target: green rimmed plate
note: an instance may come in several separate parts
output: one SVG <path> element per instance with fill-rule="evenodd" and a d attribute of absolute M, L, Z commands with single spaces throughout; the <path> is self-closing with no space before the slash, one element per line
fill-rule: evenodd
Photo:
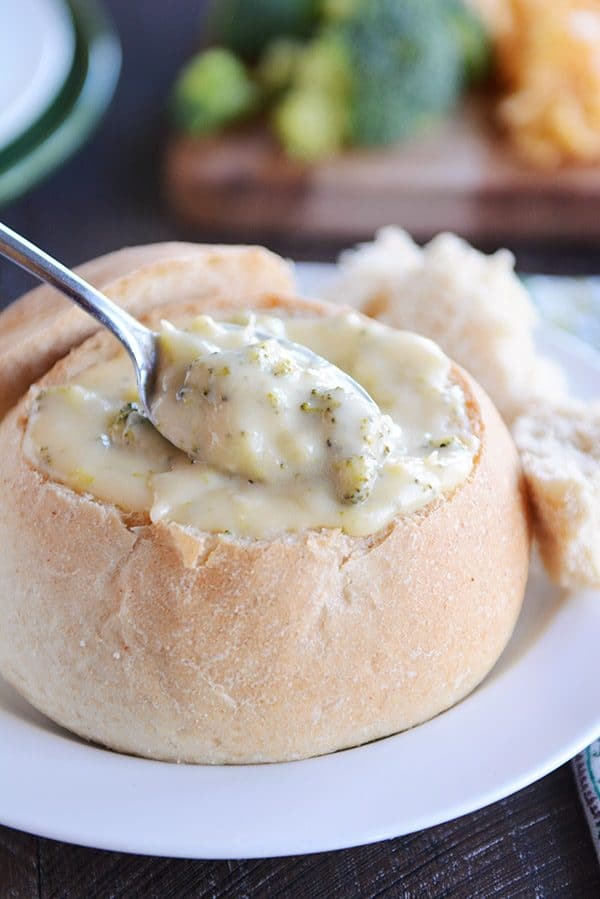
<path fill-rule="evenodd" d="M 0 206 L 14 200 L 40 181 L 78 149 L 98 123 L 113 95 L 120 69 L 121 51 L 119 40 L 110 21 L 97 0 L 70 0 L 69 6 L 76 33 L 76 44 L 72 67 L 64 86 L 50 107 L 28 130 L 0 152 Z"/>
<path fill-rule="evenodd" d="M 73 19 L 65 0 L 0 0 L 0 68 L 2 75 L 0 79 L 0 151 L 31 127 L 53 102 L 67 80 L 73 64 L 76 40 Z"/>

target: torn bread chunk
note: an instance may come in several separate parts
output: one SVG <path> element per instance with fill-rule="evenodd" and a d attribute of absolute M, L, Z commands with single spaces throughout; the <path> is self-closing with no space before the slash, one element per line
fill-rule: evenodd
<path fill-rule="evenodd" d="M 535 516 L 535 530 L 544 564 L 553 580 L 564 588 L 600 587 L 600 402 L 590 403 L 574 399 L 555 404 L 548 404 L 517 419 L 513 427 L 513 435 L 519 451 L 530 492 Z"/>
<path fill-rule="evenodd" d="M 472 373 L 489 394 L 508 423 L 540 399 L 566 395 L 564 376 L 556 365 L 538 354 L 532 337 L 537 315 L 525 288 L 514 272 L 514 256 L 505 249 L 487 257 L 453 234 L 440 234 L 421 250 L 401 228 L 390 226 L 379 231 L 374 242 L 343 253 L 339 261 L 338 274 L 329 287 L 326 296 L 327 300 L 347 303 L 393 327 L 414 331 L 435 340 L 448 355 Z"/>

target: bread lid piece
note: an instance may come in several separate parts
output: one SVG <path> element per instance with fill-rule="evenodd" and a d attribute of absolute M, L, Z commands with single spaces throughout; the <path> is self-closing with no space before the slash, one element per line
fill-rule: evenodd
<path fill-rule="evenodd" d="M 533 505 L 535 533 L 546 569 L 554 581 L 564 588 L 600 587 L 600 402 L 589 403 L 575 398 L 541 406 L 520 417 L 513 425 L 513 435 L 519 450 Z"/>
<path fill-rule="evenodd" d="M 538 316 L 526 289 L 514 271 L 514 256 L 504 249 L 487 257 L 454 234 L 439 234 L 421 250 L 402 229 L 391 226 L 379 231 L 374 241 L 342 254 L 336 278 L 329 285 L 325 298 L 333 300 L 342 298 L 368 315 L 396 328 L 414 331 L 435 341 L 450 357 L 469 371 L 487 391 L 506 421 L 510 422 L 527 407 L 537 404 L 542 397 L 566 395 L 566 382 L 560 367 L 536 350 L 533 333 Z"/>
<path fill-rule="evenodd" d="M 146 313 L 170 300 L 183 303 L 193 299 L 216 299 L 226 296 L 239 303 L 245 299 L 249 305 L 270 295 L 289 295 L 293 293 L 294 283 L 291 265 L 264 248 L 245 246 L 207 246 L 188 243 L 171 242 L 123 249 L 98 258 L 79 267 L 75 270 L 135 316 Z M 98 323 L 50 286 L 43 285 L 25 294 L 0 314 L 0 419 L 14 405 L 30 386 L 73 348 L 99 329 Z"/>

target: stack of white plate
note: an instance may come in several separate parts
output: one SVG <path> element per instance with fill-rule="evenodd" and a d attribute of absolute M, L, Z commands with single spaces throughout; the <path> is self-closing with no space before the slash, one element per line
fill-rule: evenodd
<path fill-rule="evenodd" d="M 114 91 L 120 66 L 120 46 L 114 30 L 96 0 L 0 0 L 0 205 L 11 201 L 35 184 L 76 150 L 89 134 L 105 109 Z"/>

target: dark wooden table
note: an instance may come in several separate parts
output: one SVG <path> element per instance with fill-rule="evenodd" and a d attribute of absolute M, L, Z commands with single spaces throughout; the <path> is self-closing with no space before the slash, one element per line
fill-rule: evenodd
<path fill-rule="evenodd" d="M 139 897 L 143 899 L 191 896 L 411 897 L 600 897 L 600 873 L 569 765 L 502 802 L 438 827 L 368 847 L 304 857 L 242 861 L 191 861 L 141 857 L 75 847 L 0 827 L 0 897 L 60 897 Z M 165 214 L 160 194 L 160 154 L 164 131 L 164 108 L 167 89 L 177 68 L 197 42 L 200 3 L 187 0 L 109 0 L 124 44 L 124 69 L 114 104 L 90 144 L 47 182 L 1 213 L 4 220 L 72 265 L 125 244 L 189 237 Z M 600 254 L 598 246 L 523 244 L 515 249 L 521 269 L 570 273 L 600 271 Z M 0 306 L 5 304 L 33 283 L 13 267 L 2 264 L 0 268 Z M 331 259 L 338 247 L 302 244 L 274 247 L 297 257 Z M 214 241 L 220 235 L 200 234 L 195 237 Z M 239 236 L 251 241 L 259 236 L 247 233 Z"/>

